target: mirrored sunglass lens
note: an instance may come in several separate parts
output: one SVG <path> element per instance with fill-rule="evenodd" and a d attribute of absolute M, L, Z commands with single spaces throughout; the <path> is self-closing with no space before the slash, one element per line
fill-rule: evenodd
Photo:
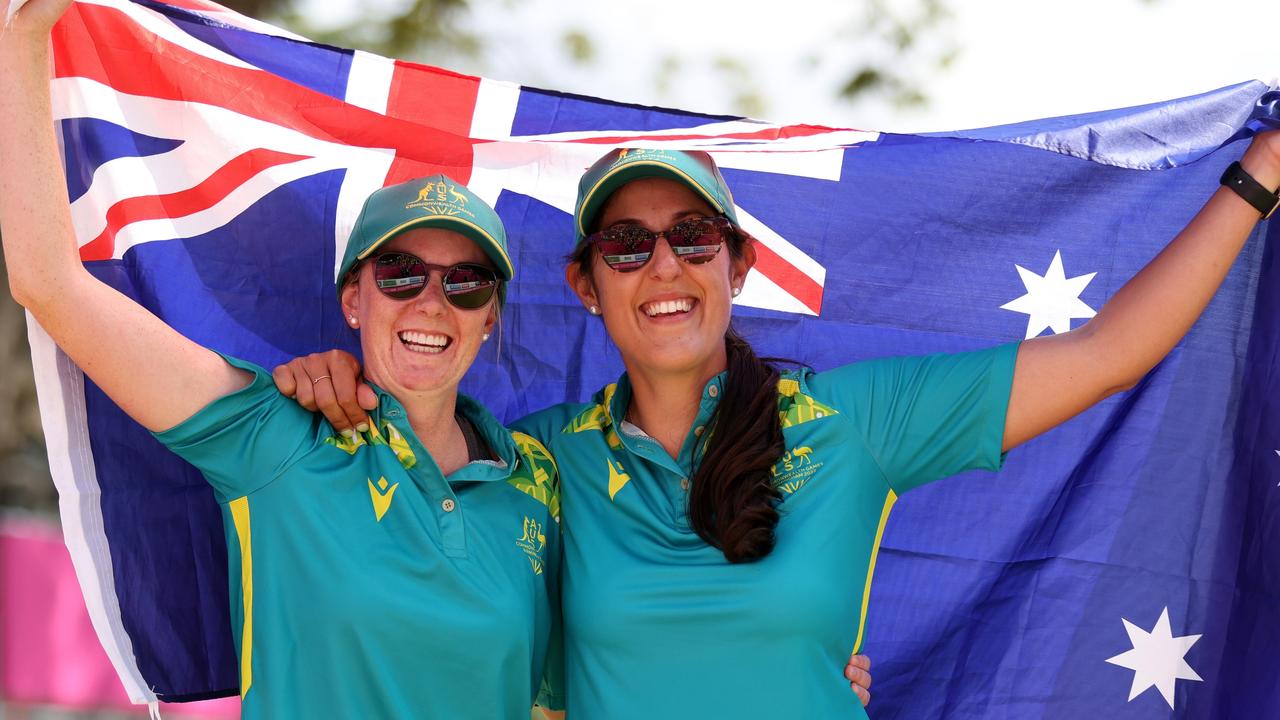
<path fill-rule="evenodd" d="M 702 237 L 719 237 L 719 232 L 714 222 L 708 218 L 697 218 L 682 221 L 672 226 L 667 234 L 669 242 L 675 242 L 679 244 L 698 244 Z M 699 244 L 708 244 L 704 242 Z"/>
<path fill-rule="evenodd" d="M 675 254 L 683 260 L 696 264 L 708 262 L 718 254 L 724 239 L 721 229 L 712 219 L 704 218 L 684 221 L 673 226 L 667 233 L 668 242 Z"/>
<path fill-rule="evenodd" d="M 677 256 L 683 260 L 690 263 L 697 264 L 708 262 L 715 258 L 718 253 L 720 248 L 720 244 L 712 245 L 680 247 L 673 248 Z"/>
<path fill-rule="evenodd" d="M 605 262 L 615 269 L 624 272 L 638 269 L 648 262 L 656 244 L 656 235 L 641 227 L 632 225 L 623 225 L 609 228 L 602 232 L 597 244 Z"/>
<path fill-rule="evenodd" d="M 445 295 L 455 306 L 466 309 L 473 309 L 481 307 L 489 301 L 497 287 L 497 277 L 485 268 L 475 266 L 459 265 L 451 268 L 444 274 L 443 287 Z"/>
<path fill-rule="evenodd" d="M 374 270 L 376 284 L 381 292 L 394 299 L 405 299 L 413 297 L 420 293 L 428 279 L 428 273 L 424 264 L 415 257 L 402 254 L 389 254 L 378 258 Z"/>

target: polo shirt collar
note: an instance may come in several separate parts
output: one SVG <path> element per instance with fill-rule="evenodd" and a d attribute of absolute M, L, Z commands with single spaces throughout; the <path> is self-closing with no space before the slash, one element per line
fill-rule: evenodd
<path fill-rule="evenodd" d="M 636 426 L 624 420 L 631 399 L 632 391 L 628 375 L 624 372 L 615 385 L 605 388 L 600 404 L 604 408 L 606 429 L 611 425 L 628 451 L 647 457 L 663 465 L 669 466 L 672 471 L 686 475 L 692 472 L 694 447 L 705 438 L 705 430 L 722 396 L 728 371 L 722 371 L 708 380 L 702 391 L 699 410 L 689 433 L 683 441 L 679 457 L 674 459 L 675 465 L 671 465 L 672 459 L 663 452 L 641 451 L 640 445 L 647 444 L 657 446 L 657 442 Z"/>
<path fill-rule="evenodd" d="M 619 427 L 625 417 L 632 395 L 632 391 L 628 374 L 624 372 L 619 379 L 611 392 L 609 387 L 605 388 L 602 403 L 605 410 L 606 422 Z M 717 406 L 727 378 L 727 371 L 722 371 L 708 380 L 701 393 L 699 420 L 704 414 L 709 415 Z"/>
<path fill-rule="evenodd" d="M 499 459 L 495 460 L 470 462 L 445 478 L 449 483 L 503 480 L 508 479 L 518 464 L 518 452 L 510 433 L 482 404 L 465 394 L 457 393 L 456 410 L 473 423 L 485 442 Z M 369 382 L 378 397 L 378 407 L 370 413 L 370 421 L 407 468 L 430 461 L 438 473 L 438 468 L 416 435 L 407 418 L 407 413 L 399 400 L 373 383 Z"/>

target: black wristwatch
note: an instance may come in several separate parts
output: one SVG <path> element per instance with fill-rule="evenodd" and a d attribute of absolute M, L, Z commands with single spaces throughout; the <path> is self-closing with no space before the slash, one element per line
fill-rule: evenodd
<path fill-rule="evenodd" d="M 1258 182 L 1242 168 L 1239 162 L 1233 162 L 1223 174 L 1220 180 L 1221 184 L 1230 188 L 1261 213 L 1263 219 L 1269 218 L 1280 205 L 1280 193 L 1270 191 Z"/>

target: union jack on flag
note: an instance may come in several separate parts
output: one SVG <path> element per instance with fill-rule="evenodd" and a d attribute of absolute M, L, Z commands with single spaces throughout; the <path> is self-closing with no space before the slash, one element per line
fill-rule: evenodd
<path fill-rule="evenodd" d="M 1276 93 L 1256 80 L 1171 103 L 934 136 L 885 134 L 648 108 L 523 87 L 316 44 L 200 0 L 78 0 L 56 29 L 53 92 L 80 252 L 93 272 L 199 343 L 266 366 L 331 346 L 359 350 L 334 301 L 334 274 L 361 202 L 377 187 L 436 172 L 446 172 L 495 206 L 508 227 L 517 274 L 505 315 L 502 357 L 483 352 L 462 388 L 508 421 L 553 402 L 584 399 L 622 370 L 600 323 L 584 314 L 561 277 L 578 175 L 610 146 L 711 150 L 734 191 L 740 220 L 762 243 L 735 320 L 763 354 L 796 358 L 820 369 L 879 355 L 972 349 L 1078 326 L 1167 242 L 1203 202 L 1251 132 L 1278 123 Z M 1280 413 L 1274 372 L 1280 295 L 1274 226 L 1262 224 L 1206 315 L 1179 348 L 1140 385 L 1015 452 L 1000 475 L 973 473 L 913 492 L 898 504 L 877 567 L 865 645 L 876 665 L 878 717 L 1169 717 L 1257 717 L 1280 706 L 1280 688 L 1265 670 L 1280 663 L 1280 511 Z M 225 550 L 217 505 L 203 479 L 124 415 L 32 323 L 30 334 L 52 467 L 62 500 L 64 530 L 97 631 L 132 699 L 141 703 L 235 694 L 238 683 L 228 616 Z M 1182 654 L 1149 661 L 1138 645 L 1162 632 Z"/>

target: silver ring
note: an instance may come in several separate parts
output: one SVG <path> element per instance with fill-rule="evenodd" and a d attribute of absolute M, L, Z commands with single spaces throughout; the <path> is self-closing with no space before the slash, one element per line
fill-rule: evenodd
<path fill-rule="evenodd" d="M 312 380 L 313 386 L 322 380 L 331 378 L 331 376 L 326 374 Z"/>

